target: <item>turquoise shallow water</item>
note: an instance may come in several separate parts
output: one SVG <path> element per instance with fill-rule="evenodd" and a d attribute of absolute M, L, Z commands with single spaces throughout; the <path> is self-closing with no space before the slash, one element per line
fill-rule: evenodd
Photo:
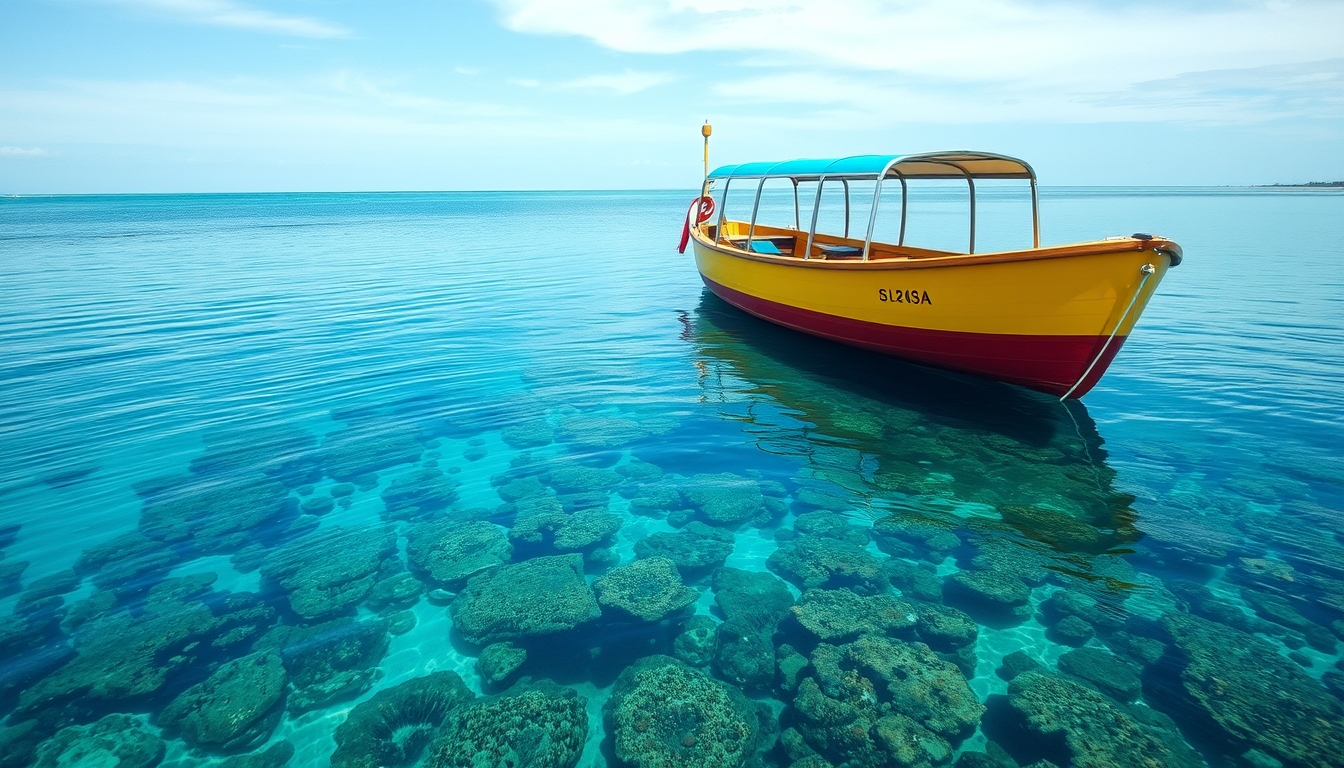
<path fill-rule="evenodd" d="M 69 197 L 0 199 L 0 715 L 0 765 L 216 765 L 249 752 L 296 765 L 774 766 L 909 765 L 1340 765 L 1344 747 L 1344 455 L 1344 196 L 1325 191 L 1210 189 L 1046 189 L 1042 197 L 1043 239 L 1054 243 L 1147 230 L 1176 239 L 1186 250 L 1102 383 L 1080 404 L 834 347 L 745 317 L 703 291 L 691 259 L 672 250 L 689 195 L 671 192 Z M 958 247 L 961 201 L 928 196 L 927 244 Z M 986 193 L 982 243 L 1021 237 L 1011 198 Z"/>

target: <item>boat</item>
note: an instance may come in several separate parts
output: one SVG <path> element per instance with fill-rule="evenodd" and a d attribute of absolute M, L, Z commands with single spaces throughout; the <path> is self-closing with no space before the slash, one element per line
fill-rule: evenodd
<path fill-rule="evenodd" d="M 708 172 L 708 129 L 705 125 L 706 171 L 700 196 L 691 204 L 680 248 L 692 243 L 697 268 L 707 288 L 727 303 L 760 318 L 805 333 L 921 363 L 995 379 L 1068 399 L 1082 397 L 1096 385 L 1130 334 L 1165 273 L 1183 260 L 1180 245 L 1162 237 L 1143 233 L 1065 245 L 1041 246 L 1038 185 L 1035 172 L 1025 161 L 1000 154 L 961 150 L 898 155 L 872 155 L 727 165 Z M 905 244 L 910 183 L 924 180 L 963 180 L 969 191 L 969 232 L 966 252 L 923 249 Z M 1024 180 L 1030 185 L 1032 247 L 1009 251 L 975 252 L 977 180 Z M 763 190 L 772 179 L 793 183 L 793 224 L 775 227 L 758 221 Z M 899 234 L 894 242 L 878 242 L 873 235 L 881 210 L 884 190 L 894 199 L 895 185 L 900 186 Z M 817 231 L 824 190 L 844 190 L 844 231 Z M 850 232 L 852 186 L 873 187 L 865 229 Z M 730 187 L 751 191 L 752 206 L 730 219 L 725 203 Z M 810 211 L 799 202 L 811 196 Z"/>

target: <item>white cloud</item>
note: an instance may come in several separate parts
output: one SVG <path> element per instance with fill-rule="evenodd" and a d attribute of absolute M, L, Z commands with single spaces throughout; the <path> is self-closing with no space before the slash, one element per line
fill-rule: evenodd
<path fill-rule="evenodd" d="M 662 54 L 714 51 L 740 55 L 740 63 L 776 71 L 805 89 L 793 102 L 842 103 L 861 95 L 879 97 L 897 88 L 972 107 L 977 103 L 1013 100 L 1035 105 L 1096 102 L 1101 93 L 1123 94 L 1138 85 L 1216 69 L 1236 73 L 1339 56 L 1344 4 L 1335 0 L 1244 0 L 1222 4 L 1054 2 L 1039 0 L 534 0 L 494 0 L 508 29 L 525 33 L 582 36 L 610 49 L 631 53 Z M 1112 114 L 1124 112 L 1119 99 L 1110 105 Z M 815 87 L 829 79 L 839 91 Z M 755 96 L 735 89 L 734 96 Z"/>
<path fill-rule="evenodd" d="M 613 91 L 616 95 L 625 96 L 677 80 L 675 76 L 667 73 L 643 72 L 626 69 L 623 73 L 612 75 L 598 75 L 581 78 L 564 83 L 561 87 L 576 89 L 603 89 Z"/>
<path fill-rule="evenodd" d="M 40 156 L 49 154 L 47 150 L 40 148 L 27 148 L 8 146 L 0 147 L 0 156 Z"/>
<path fill-rule="evenodd" d="M 235 28 L 280 35 L 321 39 L 350 37 L 350 32 L 342 27 L 311 17 L 279 14 L 228 0 L 104 0 L 114 4 L 173 16 L 192 23 Z"/>

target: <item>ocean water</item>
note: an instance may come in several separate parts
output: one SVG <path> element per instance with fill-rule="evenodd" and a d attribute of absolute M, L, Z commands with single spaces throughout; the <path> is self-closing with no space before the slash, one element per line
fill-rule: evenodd
<path fill-rule="evenodd" d="M 746 317 L 703 290 L 691 258 L 673 251 L 689 193 L 647 192 L 18 197 L 0 201 L 0 765 L 213 765 L 265 752 L 254 764 L 410 765 L 659 766 L 1117 765 L 1344 766 L 1344 195 L 1319 189 L 1044 189 L 1042 239 L 1050 244 L 1147 230 L 1179 241 L 1187 260 L 1171 272 L 1106 377 L 1081 404 L 833 346 Z M 960 248 L 965 199 L 942 189 L 912 202 L 912 243 Z M 1021 196 L 982 192 L 981 249 L 1030 237 Z M 791 217 L 791 198 L 767 194 L 765 215 Z"/>

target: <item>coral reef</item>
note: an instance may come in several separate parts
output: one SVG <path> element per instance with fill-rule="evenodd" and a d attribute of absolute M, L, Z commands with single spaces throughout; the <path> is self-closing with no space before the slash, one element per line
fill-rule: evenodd
<path fill-rule="evenodd" d="M 691 666 L 700 667 L 708 665 L 714 658 L 717 646 L 717 633 L 718 623 L 708 616 L 696 615 L 687 620 L 682 631 L 673 641 L 673 654 L 679 660 Z"/>
<path fill-rule="evenodd" d="M 1170 720 L 1153 711 L 1140 707 L 1126 709 L 1086 686 L 1058 677 L 1037 672 L 1023 672 L 1010 681 L 1006 704 L 1016 716 L 1011 725 L 1026 734 L 1023 748 L 1029 759 L 1044 758 L 1082 768 L 1192 768 L 1203 765 L 1203 761 L 1181 741 Z M 1059 749 L 1056 754 L 1038 754 L 1042 748 Z M 997 739 L 1002 742 L 1023 743 L 1009 739 Z"/>
<path fill-rule="evenodd" d="M 715 568 L 722 566 L 733 551 L 734 536 L 731 531 L 713 527 L 697 521 L 691 521 L 678 531 L 654 533 L 639 540 L 635 545 L 635 553 L 637 558 L 665 557 L 674 562 L 684 578 L 691 580 L 705 576 Z"/>
<path fill-rule="evenodd" d="M 1181 697 L 1177 706 L 1196 708 L 1230 743 L 1234 752 L 1254 746 L 1286 763 L 1309 766 L 1331 766 L 1344 751 L 1344 706 L 1296 665 L 1277 653 L 1268 642 L 1232 628 L 1190 615 L 1170 615 L 1162 624 L 1172 637 L 1172 650 L 1158 666 L 1178 680 Z"/>
<path fill-rule="evenodd" d="M 571 629 L 601 615 L 595 596 L 583 577 L 583 561 L 581 556 L 572 554 L 541 557 L 500 567 L 473 577 L 451 605 L 454 626 L 469 641 L 483 645 L 498 641 L 550 634 Z"/>
<path fill-rule="evenodd" d="M 666 656 L 651 656 L 640 660 L 623 671 L 604 710 L 608 731 L 613 734 L 615 755 L 621 763 L 632 768 L 661 768 L 674 765 L 683 768 L 733 768 L 750 764 L 754 760 L 760 731 L 757 716 L 751 704 L 740 691 Z"/>
<path fill-rule="evenodd" d="M 340 481 L 355 481 L 362 477 L 393 466 L 418 461 L 424 448 L 415 429 L 396 427 L 377 429 L 352 427 L 328 433 L 320 449 L 324 468 L 327 474 Z"/>
<path fill-rule="evenodd" d="M 248 749 L 265 741 L 280 719 L 285 691 L 286 673 L 280 657 L 272 653 L 257 653 L 224 664 L 207 679 L 183 692 L 166 706 L 158 718 L 159 724 L 167 730 L 180 733 L 183 739 L 191 745 L 226 751 Z"/>
<path fill-rule="evenodd" d="M 260 474 L 223 480 L 212 478 L 208 481 L 191 475 L 157 480 L 152 488 L 141 486 L 145 503 L 140 515 L 139 529 L 147 538 L 167 542 L 189 542 L 198 551 L 215 551 L 236 548 L 246 542 L 246 532 L 281 515 L 285 509 L 288 491 L 282 483 Z"/>
<path fill-rule="evenodd" d="M 453 586 L 459 585 L 472 576 L 509 561 L 513 548 L 502 530 L 494 524 L 484 521 L 460 522 L 449 518 L 414 524 L 407 529 L 407 556 L 412 566 L 435 583 Z"/>
<path fill-rule="evenodd" d="M 118 768 L 153 768 L 161 763 L 165 753 L 165 743 L 131 716 L 124 714 L 109 714 L 91 725 L 66 727 L 38 746 L 34 768 L 62 768 L 78 766 L 114 766 Z"/>
<path fill-rule="evenodd" d="M 336 751 L 331 755 L 330 768 L 401 768 L 416 763 L 449 713 L 459 706 L 476 698 L 455 672 L 441 671 L 412 679 L 393 687 L 382 690 L 350 711 L 349 716 L 335 731 Z"/>
<path fill-rule="evenodd" d="M 572 512 L 566 511 L 560 499 L 552 496 L 537 496 L 520 500 L 517 504 L 517 519 L 509 533 L 509 539 L 518 545 L 527 545 L 535 548 L 547 546 L 561 552 L 590 550 L 609 540 L 621 528 L 621 519 L 615 514 L 596 508 L 582 509 Z"/>
<path fill-rule="evenodd" d="M 1139 696 L 1142 686 L 1139 676 L 1131 666 L 1112 654 L 1094 647 L 1084 647 L 1060 655 L 1058 666 L 1060 671 L 1091 684 L 1103 693 L 1121 702 L 1131 702 Z"/>
<path fill-rule="evenodd" d="M 257 642 L 254 648 L 279 653 L 288 673 L 292 691 L 287 700 L 290 713 L 301 713 L 333 702 L 358 696 L 373 686 L 383 674 L 376 666 L 386 653 L 390 642 L 386 621 L 381 619 L 364 620 L 339 619 L 319 625 L 302 627 L 278 626 Z"/>
<path fill-rule="evenodd" d="M 219 764 L 219 768 L 285 768 L 293 757 L 295 752 L 294 746 L 287 739 L 274 743 L 262 751 L 230 757 Z"/>
<path fill-rule="evenodd" d="M 719 673 L 733 683 L 751 687 L 766 686 L 773 682 L 775 674 L 773 635 L 782 620 L 788 616 L 794 601 L 792 594 L 781 580 L 769 573 L 753 572 L 730 568 L 720 568 L 714 572 L 713 585 L 716 603 L 727 620 L 718 626 L 715 665 Z"/>
<path fill-rule="evenodd" d="M 915 609 L 911 604 L 888 595 L 860 596 L 846 589 L 827 590 L 809 589 L 799 603 L 791 608 L 791 613 L 799 625 L 818 640 L 834 643 L 853 639 L 861 634 L 896 635 L 915 626 Z"/>
<path fill-rule="evenodd" d="M 647 622 L 659 621 L 692 605 L 700 597 L 697 591 L 682 584 L 676 567 L 672 560 L 664 557 L 651 557 L 614 569 L 595 581 L 593 585 L 599 604 L 625 615 Z"/>
<path fill-rule="evenodd" d="M 311 533 L 295 542 L 273 552 L 265 558 L 260 569 L 263 577 L 274 581 L 287 592 L 290 608 L 305 621 L 319 620 L 348 611 L 365 598 L 373 587 L 383 560 L 396 552 L 396 535 L 392 528 L 385 526 L 346 529 L 336 526 Z"/>
<path fill-rule="evenodd" d="M 491 644 L 482 649 L 476 663 L 476 669 L 486 687 L 496 688 L 508 681 L 527 660 L 527 651 L 511 642 L 506 641 Z"/>
<path fill-rule="evenodd" d="M 819 587 L 828 588 L 845 588 L 859 594 L 871 595 L 884 591 L 886 581 L 880 563 L 862 546 L 841 540 L 822 536 L 802 536 L 786 543 L 770 555 L 767 560 L 768 567 L 805 590 Z"/>
<path fill-rule="evenodd" d="M 425 764 L 429 768 L 574 768 L 582 754 L 588 731 L 586 700 L 571 689 L 544 680 L 530 685 L 516 687 L 499 695 L 458 707 L 450 712 L 428 753 Z"/>
<path fill-rule="evenodd" d="M 728 473 L 708 475 L 696 475 L 686 480 L 681 489 L 683 496 L 704 521 L 712 525 L 734 528 L 750 522 L 759 526 L 784 513 L 783 503 L 775 496 L 766 496 L 760 483 L 752 479 Z"/>
<path fill-rule="evenodd" d="M 433 467 L 423 467 L 395 478 L 382 493 L 385 508 L 383 514 L 384 520 L 415 520 L 424 519 L 452 505 L 459 497 L 458 489 L 460 482 L 452 475 Z"/>

